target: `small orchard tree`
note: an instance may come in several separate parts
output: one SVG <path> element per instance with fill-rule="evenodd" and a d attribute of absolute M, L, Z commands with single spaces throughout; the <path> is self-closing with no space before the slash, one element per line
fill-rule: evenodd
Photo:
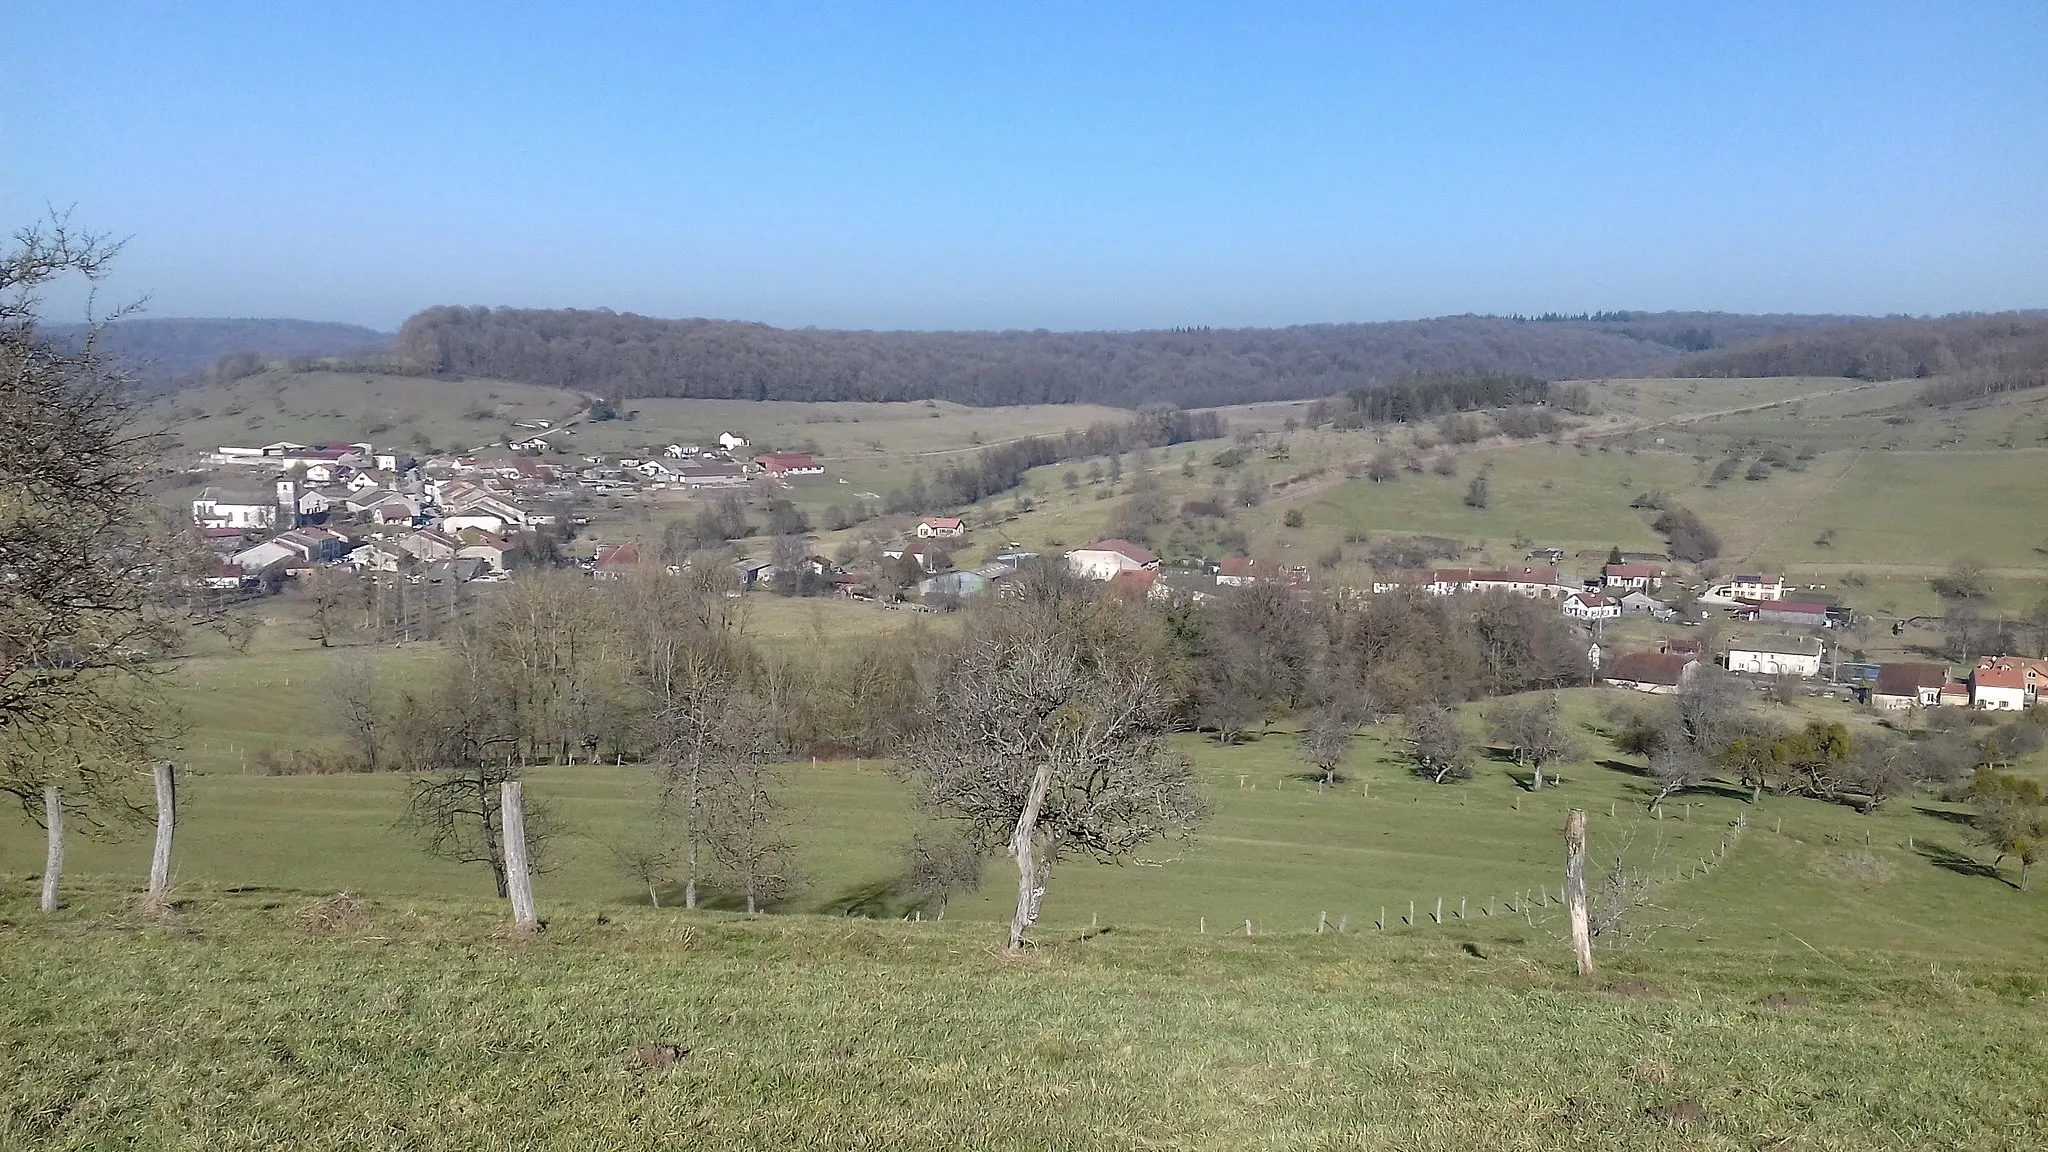
<path fill-rule="evenodd" d="M 1538 701 L 1523 703 L 1501 703 L 1487 714 L 1488 739 L 1496 745 L 1509 749 L 1517 764 L 1532 769 L 1532 791 L 1544 787 L 1544 766 L 1557 762 L 1574 760 L 1583 756 L 1583 748 L 1569 724 L 1563 717 L 1556 697 L 1546 694 Z"/>
<path fill-rule="evenodd" d="M 2043 808 L 2044 793 L 2039 781 L 1986 769 L 1979 769 L 1970 789 L 1973 829 L 1978 840 L 1996 853 L 1992 867 L 1997 868 L 2009 857 L 2019 865 L 2018 887 L 2026 889 L 2031 869 L 2048 850 L 2048 808 Z"/>
<path fill-rule="evenodd" d="M 1471 779 L 1473 772 L 1470 742 L 1453 712 L 1439 705 L 1423 705 L 1410 710 L 1404 717 L 1405 741 L 1414 773 L 1438 784 Z"/>
<path fill-rule="evenodd" d="M 786 836 L 779 793 L 781 751 L 774 718 L 766 704 L 749 694 L 730 699 L 719 721 L 712 758 L 705 833 L 712 860 L 718 865 L 723 883 L 743 898 L 748 914 L 758 913 L 768 904 L 785 898 L 800 890 L 804 882 L 794 859 L 794 845 Z"/>
<path fill-rule="evenodd" d="M 1298 738 L 1297 755 L 1317 771 L 1319 788 L 1328 788 L 1342 781 L 1340 768 L 1348 758 L 1353 744 L 1355 723 L 1353 716 L 1342 708 L 1326 705 L 1310 713 Z"/>
<path fill-rule="evenodd" d="M 918 909 L 934 908 L 939 919 L 943 919 L 951 896 L 978 890 L 982 883 L 984 868 L 991 850 L 989 845 L 976 837 L 971 827 L 957 826 L 919 830 L 902 848 L 902 890 Z"/>
<path fill-rule="evenodd" d="M 955 648 L 938 662 L 914 731 L 904 742 L 899 763 L 918 807 L 985 842 L 1006 842 L 1018 873 L 1018 896 L 1007 940 L 1011 952 L 1023 949 L 1058 860 L 1069 854 L 1119 861 L 1152 839 L 1191 831 L 1207 814 L 1205 798 L 1189 763 L 1167 745 L 1175 710 L 1165 681 L 1135 631 L 1143 626 L 1133 612 L 1058 574 L 1025 581 L 1015 599 L 978 604 Z"/>

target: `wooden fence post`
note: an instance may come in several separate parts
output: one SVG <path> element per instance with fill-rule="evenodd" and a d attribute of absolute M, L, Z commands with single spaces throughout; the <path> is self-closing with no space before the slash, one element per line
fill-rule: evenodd
<path fill-rule="evenodd" d="M 1319 934 L 1323 934 L 1327 926 L 1327 910 L 1320 913 L 1316 931 Z"/>
<path fill-rule="evenodd" d="M 501 784 L 501 818 L 508 891 L 513 907 L 516 930 L 525 934 L 537 931 L 538 925 L 532 890 L 528 855 L 523 816 L 523 795 L 522 782 L 512 779 Z"/>
<path fill-rule="evenodd" d="M 1566 897 L 1569 913 L 1570 926 L 1578 973 L 1582 977 L 1591 975 L 1594 970 L 1587 905 L 1585 882 L 1586 842 L 1586 812 L 1575 809 L 1568 812 L 1565 834 L 1567 854 Z"/>
<path fill-rule="evenodd" d="M 1433 919 L 1435 923 L 1440 925 L 1443 921 L 1443 901 L 1440 895 L 1436 901 L 1436 907 Z"/>
<path fill-rule="evenodd" d="M 1467 919 L 1467 897 L 1461 895 L 1459 907 L 1459 916 L 1462 921 Z"/>
<path fill-rule="evenodd" d="M 175 781 L 174 766 L 168 760 L 155 763 L 153 770 L 157 813 L 155 841 L 151 861 L 147 899 L 152 908 L 161 911 L 168 896 L 175 821 Z"/>
<path fill-rule="evenodd" d="M 41 897 L 41 911 L 47 913 L 57 911 L 59 887 L 64 861 L 63 853 L 61 791 L 56 785 L 49 785 L 44 788 L 44 816 L 47 832 L 47 851 Z"/>
<path fill-rule="evenodd" d="M 1408 913 L 1406 923 L 1410 926 L 1414 926 L 1415 922 L 1415 907 L 1414 902 L 1412 899 L 1409 903 Z"/>
<path fill-rule="evenodd" d="M 1253 936 L 1253 927 L 1251 919 L 1244 920 L 1244 934 L 1248 937 Z"/>
<path fill-rule="evenodd" d="M 1385 928 L 1385 907 L 1381 906 L 1378 919 L 1375 924 L 1376 930 L 1384 932 Z"/>

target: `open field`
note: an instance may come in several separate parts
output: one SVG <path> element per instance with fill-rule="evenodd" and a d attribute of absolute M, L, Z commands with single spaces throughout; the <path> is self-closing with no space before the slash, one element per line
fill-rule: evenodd
<path fill-rule="evenodd" d="M 605 842 L 628 831 L 641 800 L 633 768 L 540 768 L 528 786 L 572 825 L 537 890 L 549 928 L 538 940 L 509 940 L 485 873 L 427 860 L 393 824 L 400 780 L 387 776 L 259 778 L 198 756 L 182 787 L 176 914 L 159 922 L 130 910 L 147 845 L 74 841 L 68 907 L 48 918 L 32 908 L 40 837 L 18 821 L 0 842 L 0 1045 L 0 1147 L 517 1149 L 556 1143 L 611 1147 L 958 1147 L 1559 1149 L 1960 1148 L 2020 1151 L 2048 1141 L 2048 987 L 2037 967 L 2048 936 L 2042 896 L 1978 874 L 1944 805 L 1906 802 L 1870 818 L 1818 802 L 1706 792 L 1650 821 L 1634 773 L 1594 762 L 1567 768 L 1562 788 L 1527 794 L 1499 761 L 1468 785 L 1428 786 L 1389 763 L 1381 734 L 1361 740 L 1349 783 L 1323 794 L 1303 783 L 1285 732 L 1235 748 L 1184 739 L 1213 792 L 1217 815 L 1193 842 L 1155 845 L 1125 868 L 1068 863 L 1055 873 L 1033 955 L 1013 962 L 996 954 L 1007 884 L 998 861 L 985 893 L 955 902 L 944 921 L 896 922 L 893 849 L 910 827 L 900 793 L 876 764 L 793 764 L 788 775 L 810 890 L 770 917 L 656 909 L 608 864 Z M 1533 898 L 1559 884 L 1562 809 L 1588 808 L 1596 862 L 1619 851 L 1666 882 L 1630 925 L 1644 939 L 1600 952 L 1603 978 L 1574 981 L 1556 907 Z M 278 656 L 198 659 L 187 676 L 197 741 L 304 740 L 316 721 L 308 672 L 255 698 L 281 665 Z M 1568 692 L 1570 714 L 1591 724 L 1614 693 Z M 689 1049 L 673 1066 L 648 1066 L 634 1050 L 653 1041 Z M 1694 877 L 1742 815 L 1747 825 L 1711 870 Z"/>
<path fill-rule="evenodd" d="M 429 445 L 443 451 L 465 451 L 503 441 L 516 421 L 540 418 L 559 423 L 582 409 L 582 398 L 560 389 L 490 380 L 454 380 L 321 371 L 300 373 L 271 371 L 225 385 L 182 389 L 159 400 L 149 409 L 184 452 L 205 453 L 222 444 L 258 444 L 280 440 L 370 442 L 419 452 Z"/>

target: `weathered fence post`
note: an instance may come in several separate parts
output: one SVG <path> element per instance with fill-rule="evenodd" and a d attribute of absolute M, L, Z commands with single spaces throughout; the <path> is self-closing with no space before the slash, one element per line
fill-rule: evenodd
<path fill-rule="evenodd" d="M 1436 901 L 1436 906 L 1434 916 L 1434 922 L 1440 925 L 1443 921 L 1443 901 L 1440 895 Z"/>
<path fill-rule="evenodd" d="M 1323 934 L 1327 926 L 1327 910 L 1320 913 L 1316 930 L 1318 934 Z"/>
<path fill-rule="evenodd" d="M 46 913 L 55 911 L 58 907 L 58 895 L 63 863 L 61 791 L 56 785 L 49 785 L 44 788 L 44 816 L 47 832 L 47 851 L 41 897 L 41 910 Z"/>
<path fill-rule="evenodd" d="M 501 817 L 508 891 L 513 907 L 516 930 L 525 934 L 537 931 L 538 924 L 531 884 L 529 861 L 523 817 L 523 782 L 512 780 L 503 782 L 501 789 Z"/>
<path fill-rule="evenodd" d="M 1461 895 L 1459 907 L 1459 916 L 1462 921 L 1467 919 L 1467 897 Z"/>
<path fill-rule="evenodd" d="M 1337 927 L 1338 934 L 1344 934 L 1348 927 L 1348 914 L 1341 915 Z"/>
<path fill-rule="evenodd" d="M 1198 935 L 1206 935 L 1206 918 L 1202 917 L 1198 919 Z"/>
<path fill-rule="evenodd" d="M 153 766 L 156 803 L 156 834 L 149 876 L 147 899 L 153 909 L 162 910 L 168 894 L 175 821 L 175 781 L 174 766 L 169 761 L 160 761 Z"/>
<path fill-rule="evenodd" d="M 1585 882 L 1586 842 L 1586 812 L 1575 809 L 1568 812 L 1565 834 L 1567 854 L 1566 897 L 1572 938 L 1578 973 L 1581 977 L 1591 975 L 1594 970 L 1587 905 Z"/>
<path fill-rule="evenodd" d="M 1253 927 L 1251 919 L 1244 920 L 1244 934 L 1248 937 L 1253 936 Z"/>
<path fill-rule="evenodd" d="M 1378 919 L 1375 924 L 1376 930 L 1384 932 L 1385 928 L 1385 907 L 1381 906 Z"/>
<path fill-rule="evenodd" d="M 1415 923 L 1415 908 L 1414 901 L 1410 900 L 1406 923 L 1413 927 Z"/>

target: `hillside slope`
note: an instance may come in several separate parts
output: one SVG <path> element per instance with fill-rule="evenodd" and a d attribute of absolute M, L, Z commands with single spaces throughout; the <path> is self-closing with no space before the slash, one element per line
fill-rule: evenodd
<path fill-rule="evenodd" d="M 162 386 L 181 376 L 200 372 L 233 353 L 252 353 L 259 357 L 321 357 L 381 352 L 391 343 L 391 334 L 352 324 L 290 319 L 146 318 L 116 321 L 103 326 L 100 338 L 104 345 L 145 387 Z M 89 329 L 84 325 L 51 325 L 42 329 L 45 335 L 65 343 L 81 340 Z"/>
<path fill-rule="evenodd" d="M 2015 373 L 2048 369 L 2048 312 L 2021 312 L 1984 316 L 1870 321 L 1778 335 L 1745 345 L 1698 352 L 1667 366 L 1665 375 L 1694 378 L 1725 377 L 1830 376 L 1875 380 L 1952 375 L 1976 371 Z"/>
<path fill-rule="evenodd" d="M 1674 361 L 1686 350 L 1839 322 L 1840 317 L 1746 316 L 1700 313 L 1606 313 L 1593 317 L 1530 319 L 1469 316 L 1370 324 L 1310 325 L 1276 329 L 1207 329 L 1118 332 L 875 332 L 777 329 L 767 325 L 698 319 L 670 320 L 600 311 L 436 307 L 415 315 L 403 325 L 393 350 L 420 370 L 468 374 L 603 392 L 620 398 L 669 397 L 805 400 L 950 400 L 975 405 L 1093 402 L 1128 407 L 1163 402 L 1199 407 L 1327 395 L 1420 372 L 1507 372 L 1561 379 L 1643 375 Z"/>

